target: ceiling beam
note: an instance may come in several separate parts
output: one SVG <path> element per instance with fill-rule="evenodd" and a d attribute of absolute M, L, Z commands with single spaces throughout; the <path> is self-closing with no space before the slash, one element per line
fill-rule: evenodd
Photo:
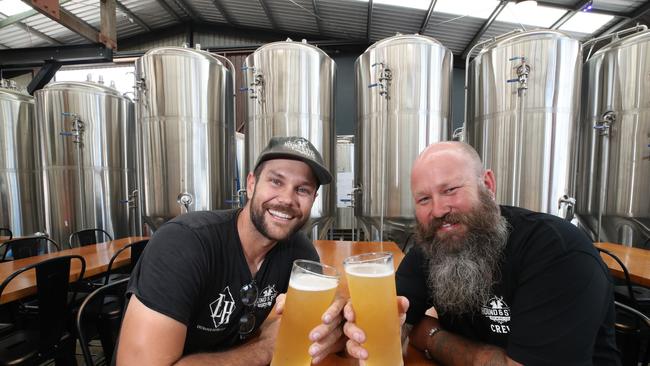
<path fill-rule="evenodd" d="M 40 13 L 80 35 L 93 43 L 97 43 L 100 42 L 100 35 L 98 30 L 74 15 L 66 10 L 60 7 L 58 0 L 44 0 L 41 2 L 34 0 L 21 0 L 32 7 Z"/>
<path fill-rule="evenodd" d="M 189 4 L 184 0 L 173 0 L 177 6 L 179 6 L 192 20 L 197 21 L 201 21 L 202 17 L 194 11 L 190 4 Z"/>
<path fill-rule="evenodd" d="M 420 27 L 419 34 L 423 34 L 425 31 L 427 27 L 434 10 L 437 0 L 431 0 L 426 16 Z"/>
<path fill-rule="evenodd" d="M 580 0 L 575 4 L 573 8 L 569 10 L 552 25 L 549 29 L 557 30 L 571 18 L 576 14 L 580 12 L 586 6 L 592 1 L 590 0 Z"/>
<path fill-rule="evenodd" d="M 117 45 L 116 16 L 117 0 L 100 0 L 100 27 L 99 42 L 104 44 L 113 49 L 117 49 Z"/>
<path fill-rule="evenodd" d="M 312 0 L 313 10 L 314 8 L 314 14 L 317 26 L 318 32 L 318 33 L 322 35 L 323 33 L 323 28 L 321 20 L 320 13 L 318 5 L 318 0 Z"/>
<path fill-rule="evenodd" d="M 34 91 L 41 89 L 54 77 L 55 73 L 59 70 L 62 65 L 57 62 L 47 62 L 42 66 L 37 74 L 36 74 L 27 87 L 27 91 L 30 95 L 34 95 Z"/>
<path fill-rule="evenodd" d="M 596 35 L 594 35 L 594 39 L 595 38 L 611 34 L 621 29 L 630 23 L 636 21 L 640 18 L 650 13 L 650 1 L 647 2 L 627 14 L 627 19 L 623 19 L 611 27 Z"/>
<path fill-rule="evenodd" d="M 470 56 L 469 53 L 476 43 L 478 43 L 483 35 L 489 28 L 503 10 L 509 1 L 507 0 L 501 0 L 479 30 L 474 36 L 472 40 L 468 44 L 464 50 L 462 54 L 462 59 L 466 59 Z"/>
<path fill-rule="evenodd" d="M 49 62 L 57 62 L 64 65 L 73 64 L 107 62 L 111 62 L 113 57 L 113 50 L 102 45 L 95 44 L 89 45 L 84 45 L 61 46 L 51 47 L 18 48 L 3 50 L 0 51 L 0 67 L 9 69 L 42 66 Z"/>
<path fill-rule="evenodd" d="M 373 0 L 369 0 L 368 4 L 367 17 L 366 37 L 367 40 L 370 40 L 371 30 L 372 17 L 373 9 Z"/>
<path fill-rule="evenodd" d="M 268 5 L 265 0 L 258 0 L 258 1 L 262 7 L 273 29 L 277 31 L 279 30 L 279 28 L 272 14 Z"/>
<path fill-rule="evenodd" d="M 221 0 L 212 0 L 213 4 L 225 19 L 228 24 L 229 25 L 233 26 L 237 26 L 237 24 L 227 10 Z"/>
<path fill-rule="evenodd" d="M 22 21 L 40 13 L 36 10 L 32 9 L 33 10 L 28 10 L 5 18 L 5 19 L 0 20 L 0 28 L 2 28 Z M 72 0 L 60 0 L 59 3 L 61 5 Z"/>
<path fill-rule="evenodd" d="M 152 31 L 151 27 L 147 25 L 144 21 L 132 12 L 123 4 L 118 0 L 116 0 L 116 5 L 119 10 L 123 13 L 127 15 L 128 18 L 140 26 L 140 27 L 148 32 Z"/>
<path fill-rule="evenodd" d="M 182 21 L 182 19 L 171 7 L 165 0 L 155 0 L 165 11 L 178 21 Z"/>

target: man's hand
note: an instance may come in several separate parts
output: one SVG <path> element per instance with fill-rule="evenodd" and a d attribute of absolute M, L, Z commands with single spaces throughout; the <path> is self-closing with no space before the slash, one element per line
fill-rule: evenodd
<path fill-rule="evenodd" d="M 312 363 L 316 364 L 326 357 L 330 354 L 343 350 L 345 343 L 345 337 L 343 337 L 342 323 L 343 319 L 342 311 L 347 301 L 346 299 L 337 297 L 325 312 L 321 318 L 322 322 L 311 331 L 309 335 L 310 340 L 313 342 L 309 349 L 309 353 L 312 357 Z"/>
<path fill-rule="evenodd" d="M 263 358 L 267 363 L 265 364 L 270 364 L 273 354 L 276 342 L 279 329 L 280 319 L 279 317 L 268 317 L 260 327 L 260 335 L 257 340 L 253 341 L 260 346 L 256 348 L 262 352 L 263 352 Z"/>
<path fill-rule="evenodd" d="M 343 328 L 344 333 L 349 339 L 346 344 L 346 350 L 351 356 L 360 360 L 366 360 L 368 357 L 368 351 L 360 345 L 366 340 L 365 333 L 355 323 L 355 316 L 351 301 L 348 301 L 344 308 L 344 314 L 346 322 Z M 406 318 L 406 311 L 408 310 L 409 304 L 408 299 L 399 295 L 397 298 L 398 302 L 398 310 L 400 317 L 400 323 L 403 324 Z"/>
<path fill-rule="evenodd" d="M 342 324 L 343 319 L 342 310 L 346 303 L 346 299 L 337 297 L 321 317 L 322 323 L 316 326 L 309 334 L 309 338 L 313 342 L 309 349 L 309 353 L 312 358 L 312 363 L 316 364 L 326 357 L 330 354 L 343 350 L 345 343 L 345 338 L 343 337 Z M 286 298 L 286 294 L 280 294 L 276 300 L 276 313 L 281 316 Z"/>

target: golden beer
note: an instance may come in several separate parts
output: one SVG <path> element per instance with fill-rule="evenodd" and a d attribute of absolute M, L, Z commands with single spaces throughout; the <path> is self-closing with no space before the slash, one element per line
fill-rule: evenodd
<path fill-rule="evenodd" d="M 403 365 L 400 331 L 393 262 L 391 253 L 371 253 L 347 258 L 344 263 L 356 324 L 365 332 L 366 340 L 363 346 L 368 352 L 367 366 L 398 366 Z"/>
<path fill-rule="evenodd" d="M 308 352 L 311 342 L 309 338 L 310 331 L 320 323 L 323 314 L 333 300 L 338 284 L 338 275 L 334 268 L 315 262 L 303 260 L 296 260 L 294 264 L 291 275 L 282 317 L 280 321 L 280 326 L 271 366 L 307 366 L 311 364 L 311 357 Z"/>

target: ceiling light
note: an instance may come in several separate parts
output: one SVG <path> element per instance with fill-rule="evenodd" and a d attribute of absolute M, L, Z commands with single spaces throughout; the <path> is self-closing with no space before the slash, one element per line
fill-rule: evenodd
<path fill-rule="evenodd" d="M 571 31 L 581 33 L 590 34 L 595 32 L 613 19 L 614 17 L 610 15 L 598 14 L 587 12 L 577 12 L 565 23 L 560 28 L 560 30 Z"/>
<path fill-rule="evenodd" d="M 550 7 L 541 6 L 537 5 L 535 1 L 523 1 L 525 2 L 513 3 L 508 3 L 496 20 L 509 23 L 548 28 L 566 13 L 566 11 L 561 9 Z"/>
<path fill-rule="evenodd" d="M 522 0 L 524 1 L 520 1 L 516 2 L 515 7 L 520 11 L 527 11 L 534 10 L 537 6 L 537 1 L 533 0 Z"/>
<path fill-rule="evenodd" d="M 20 0 L 0 0 L 0 13 L 1 13 L 7 16 L 10 16 L 24 12 L 33 9 L 31 7 Z"/>

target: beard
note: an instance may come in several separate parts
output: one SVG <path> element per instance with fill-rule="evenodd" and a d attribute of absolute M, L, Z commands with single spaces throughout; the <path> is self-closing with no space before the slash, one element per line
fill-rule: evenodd
<path fill-rule="evenodd" d="M 301 212 L 290 206 L 265 203 L 258 204 L 257 206 L 254 191 L 250 204 L 251 205 L 250 212 L 251 220 L 258 232 L 268 239 L 275 241 L 281 241 L 287 239 L 300 230 L 307 223 L 309 216 L 301 218 Z M 268 209 L 282 212 L 295 218 L 299 218 L 293 226 L 293 227 L 287 225 L 285 233 L 280 235 L 274 235 L 269 228 L 269 224 L 265 221 L 265 213 Z"/>
<path fill-rule="evenodd" d="M 499 264 L 509 233 L 507 220 L 501 216 L 499 207 L 493 199 L 487 188 L 479 186 L 479 203 L 470 213 L 450 213 L 442 218 L 434 218 L 425 226 L 418 222 L 417 239 L 427 258 L 429 267 L 428 286 L 431 291 L 436 310 L 441 313 L 462 314 L 477 310 L 489 300 L 492 287 L 499 279 Z M 464 224 L 466 232 L 460 235 L 436 232 L 446 222 Z"/>

